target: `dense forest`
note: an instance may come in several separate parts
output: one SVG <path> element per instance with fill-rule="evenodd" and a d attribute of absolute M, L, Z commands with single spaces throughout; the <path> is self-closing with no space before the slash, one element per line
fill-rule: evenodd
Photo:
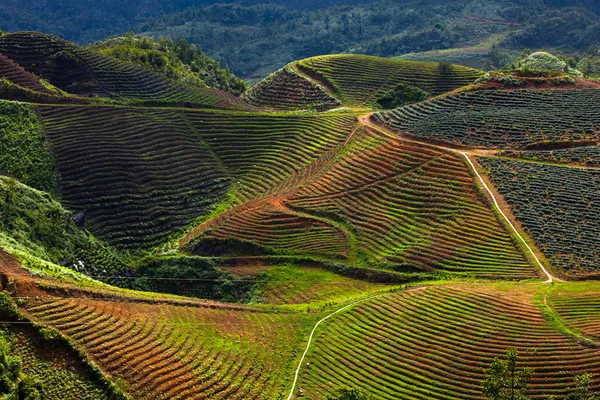
<path fill-rule="evenodd" d="M 219 60 L 236 74 L 250 80 L 258 79 L 294 60 L 320 54 L 344 52 L 391 56 L 454 48 L 489 48 L 493 43 L 506 50 L 525 48 L 544 49 L 567 53 L 583 51 L 600 40 L 600 6 L 596 0 L 403 0 L 330 0 L 326 1 L 258 0 L 146 0 L 124 3 L 113 0 L 94 1 L 50 0 L 44 2 L 7 0 L 0 5 L 0 28 L 10 31 L 31 29 L 55 34 L 85 44 L 129 31 L 159 37 L 183 38 L 198 45 L 210 56 Z"/>

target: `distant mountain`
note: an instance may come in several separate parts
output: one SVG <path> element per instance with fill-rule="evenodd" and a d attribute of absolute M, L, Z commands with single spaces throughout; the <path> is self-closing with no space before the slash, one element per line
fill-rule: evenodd
<path fill-rule="evenodd" d="M 208 55 L 220 61 L 237 75 L 255 82 L 294 60 L 323 54 L 340 53 L 359 53 L 382 56 L 398 56 L 406 54 L 458 48 L 460 57 L 452 57 L 452 61 L 470 60 L 474 52 L 480 60 L 494 42 L 507 49 L 546 48 L 567 52 L 580 51 L 600 41 L 600 6 L 596 0 L 494 0 L 483 2 L 472 0 L 405 0 L 401 1 L 385 0 L 196 0 L 141 0 L 136 2 L 75 0 L 22 1 L 8 0 L 0 3 L 0 28 L 6 30 L 36 30 L 62 36 L 66 39 L 85 44 L 130 31 L 162 37 L 183 38 L 200 45 Z"/>

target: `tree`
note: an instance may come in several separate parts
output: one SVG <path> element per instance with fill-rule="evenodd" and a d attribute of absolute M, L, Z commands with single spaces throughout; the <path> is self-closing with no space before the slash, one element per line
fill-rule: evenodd
<path fill-rule="evenodd" d="M 493 44 L 487 56 L 487 59 L 485 63 L 485 70 L 498 70 L 506 68 L 509 64 L 509 58 L 508 54 L 503 51 L 495 44 Z"/>
<path fill-rule="evenodd" d="M 490 366 L 485 371 L 486 377 L 482 382 L 482 391 L 485 397 L 489 400 L 529 400 L 526 394 L 528 387 L 528 381 L 534 370 L 530 368 L 518 368 L 517 363 L 518 353 L 516 349 L 511 348 L 506 351 L 506 361 L 496 357 Z"/>
<path fill-rule="evenodd" d="M 344 388 L 342 389 L 338 389 L 334 395 L 329 395 L 325 398 L 328 400 L 377 400 L 373 396 L 363 393 L 360 389 L 354 388 Z"/>
<path fill-rule="evenodd" d="M 452 64 L 452 63 L 446 60 L 445 60 L 438 62 L 438 68 L 439 72 L 443 75 L 447 75 L 451 74 L 453 69 Z"/>
<path fill-rule="evenodd" d="M 575 382 L 575 388 L 573 392 L 567 396 L 565 400 L 600 400 L 600 397 L 597 395 L 592 393 L 590 387 L 592 376 L 588 373 L 583 374 L 575 376 L 574 380 Z"/>

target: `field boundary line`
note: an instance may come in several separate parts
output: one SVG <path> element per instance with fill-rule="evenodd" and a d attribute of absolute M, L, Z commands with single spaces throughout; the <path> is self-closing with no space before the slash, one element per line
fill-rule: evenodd
<path fill-rule="evenodd" d="M 532 249 L 529 245 L 500 207 L 498 202 L 496 198 L 493 193 L 485 182 L 466 152 L 460 152 L 460 154 L 464 156 L 473 171 L 478 178 L 480 182 L 488 193 L 492 200 L 496 208 L 500 213 L 515 233 L 526 247 L 535 260 L 539 267 L 548 278 L 548 279 L 542 283 L 552 283 L 555 279 L 546 269 L 540 261 Z"/>

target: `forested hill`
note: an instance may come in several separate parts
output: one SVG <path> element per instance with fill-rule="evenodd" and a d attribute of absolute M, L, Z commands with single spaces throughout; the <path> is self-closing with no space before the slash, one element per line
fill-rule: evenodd
<path fill-rule="evenodd" d="M 129 31 L 159 37 L 185 38 L 191 43 L 197 43 L 210 56 L 219 60 L 237 75 L 252 80 L 257 80 L 295 60 L 322 54 L 341 53 L 359 53 L 383 56 L 397 56 L 418 53 L 454 49 L 452 61 L 459 62 L 464 58 L 468 61 L 488 53 L 493 43 L 508 51 L 526 47 L 568 53 L 584 50 L 600 41 L 600 3 L 595 0 L 321 0 L 141 0 L 136 2 L 75 0 L 7 0 L 0 3 L 0 28 L 6 30 L 37 30 L 62 36 L 67 39 L 85 44 Z"/>

